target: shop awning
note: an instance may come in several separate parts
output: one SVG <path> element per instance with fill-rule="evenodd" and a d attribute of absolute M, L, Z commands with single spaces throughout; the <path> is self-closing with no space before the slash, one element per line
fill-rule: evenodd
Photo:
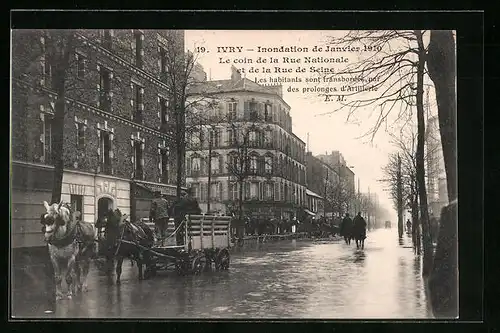
<path fill-rule="evenodd" d="M 324 198 L 314 192 L 308 189 L 306 189 L 306 195 L 308 196 L 315 197 L 319 199 L 323 199 Z"/>
<path fill-rule="evenodd" d="M 161 184 L 143 181 L 135 181 L 136 184 L 152 192 L 159 191 L 160 191 L 162 195 L 172 196 L 176 196 L 176 187 L 172 185 Z M 185 190 L 185 187 L 181 189 Z"/>
<path fill-rule="evenodd" d="M 304 209 L 304 211 L 308 214 L 312 216 L 316 216 L 316 214 L 312 212 L 307 209 Z"/>

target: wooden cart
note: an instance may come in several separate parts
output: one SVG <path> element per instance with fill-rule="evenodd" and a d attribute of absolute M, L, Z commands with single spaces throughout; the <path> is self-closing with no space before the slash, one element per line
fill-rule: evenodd
<path fill-rule="evenodd" d="M 176 271 L 181 275 L 192 274 L 200 274 L 205 271 L 212 270 L 228 270 L 230 261 L 230 227 L 231 217 L 226 216 L 206 215 L 188 215 L 179 228 L 175 231 L 173 218 L 170 220 L 167 232 L 168 237 L 165 241 L 163 246 L 155 246 L 148 250 L 151 259 L 148 271 L 153 274 L 158 270 L 165 270 L 171 267 L 175 267 Z M 182 230 L 183 234 L 183 245 L 175 245 L 176 234 Z M 145 223 L 153 229 L 155 224 L 150 223 Z"/>

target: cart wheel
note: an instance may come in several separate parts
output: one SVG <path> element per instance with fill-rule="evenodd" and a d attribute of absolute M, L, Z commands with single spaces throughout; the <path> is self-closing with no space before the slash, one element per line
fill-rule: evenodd
<path fill-rule="evenodd" d="M 206 269 L 207 264 L 207 260 L 206 256 L 202 253 L 197 255 L 196 255 L 192 261 L 191 270 L 193 274 L 198 275 L 205 271 Z"/>
<path fill-rule="evenodd" d="M 228 270 L 230 262 L 230 255 L 228 250 L 226 249 L 224 249 L 220 251 L 217 257 L 216 264 L 217 270 Z"/>

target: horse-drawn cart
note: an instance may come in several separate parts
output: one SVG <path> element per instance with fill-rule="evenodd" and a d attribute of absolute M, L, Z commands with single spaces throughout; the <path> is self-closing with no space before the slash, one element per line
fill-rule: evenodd
<path fill-rule="evenodd" d="M 173 219 L 170 219 L 167 231 L 168 235 L 163 246 L 156 245 L 149 249 L 144 249 L 145 254 L 149 257 L 147 271 L 154 274 L 157 270 L 165 270 L 171 267 L 175 267 L 176 271 L 181 275 L 192 274 L 199 274 L 205 271 L 212 270 L 225 270 L 229 269 L 230 257 L 229 249 L 230 245 L 230 223 L 231 217 L 211 215 L 187 215 L 182 224 L 174 230 Z M 180 232 L 183 234 L 183 245 L 176 245 L 176 234 Z M 150 228 L 154 228 L 154 223 L 146 223 Z"/>

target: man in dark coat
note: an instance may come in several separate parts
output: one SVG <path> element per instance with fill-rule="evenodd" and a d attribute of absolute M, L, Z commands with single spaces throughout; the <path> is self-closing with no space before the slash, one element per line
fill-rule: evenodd
<path fill-rule="evenodd" d="M 362 245 L 362 248 L 364 248 L 364 240 L 366 237 L 366 228 L 367 224 L 363 217 L 361 216 L 361 212 L 359 212 L 353 220 L 353 235 L 356 240 L 357 246 L 358 244 L 358 240 L 360 240 Z"/>
<path fill-rule="evenodd" d="M 174 203 L 171 210 L 171 215 L 175 216 L 174 217 L 175 225 L 176 230 L 187 214 L 201 214 L 201 210 L 199 206 L 198 201 L 192 195 L 192 191 L 189 187 L 186 192 L 181 194 L 181 198 Z M 176 242 L 178 246 L 183 244 L 184 233 L 181 227 L 176 234 Z"/>
<path fill-rule="evenodd" d="M 345 242 L 349 245 L 351 241 L 352 235 L 352 228 L 353 222 L 349 216 L 349 213 L 346 213 L 344 218 L 341 223 L 340 228 L 340 233 L 344 238 Z"/>
<path fill-rule="evenodd" d="M 155 227 L 158 233 L 161 240 L 161 246 L 165 245 L 164 244 L 165 232 L 167 229 L 169 217 L 168 210 L 168 203 L 165 198 L 163 198 L 160 191 L 155 191 L 155 199 L 152 201 L 150 211 L 149 220 L 155 223 Z"/>

